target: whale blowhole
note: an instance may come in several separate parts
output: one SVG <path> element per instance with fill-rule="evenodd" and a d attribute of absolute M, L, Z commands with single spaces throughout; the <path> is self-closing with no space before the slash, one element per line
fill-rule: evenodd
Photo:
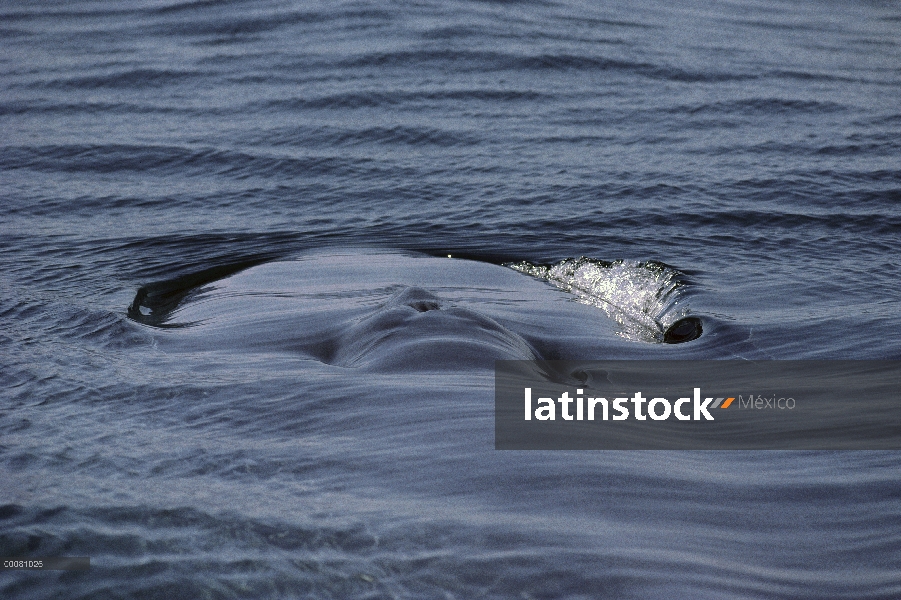
<path fill-rule="evenodd" d="M 669 344 L 677 344 L 695 340 L 701 336 L 703 329 L 701 320 L 697 317 L 692 316 L 679 319 L 669 326 L 664 333 L 663 338 L 663 342 Z"/>

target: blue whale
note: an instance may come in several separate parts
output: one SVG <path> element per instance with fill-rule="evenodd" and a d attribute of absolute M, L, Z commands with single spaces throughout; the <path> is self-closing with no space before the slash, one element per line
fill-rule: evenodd
<path fill-rule="evenodd" d="M 168 282 L 146 286 L 139 291 L 128 313 L 133 320 L 154 330 L 160 346 L 167 351 L 205 351 L 219 354 L 253 352 L 315 360 L 331 366 L 380 372 L 478 368 L 492 368 L 495 360 L 530 360 L 572 358 L 647 357 L 648 345 L 625 340 L 618 335 L 617 323 L 593 307 L 577 301 L 571 294 L 509 268 L 480 262 L 379 251 L 350 250 L 315 253 L 290 260 L 215 269 Z M 700 333 L 700 320 L 687 316 L 651 333 L 660 342 L 675 343 L 695 339 Z"/>

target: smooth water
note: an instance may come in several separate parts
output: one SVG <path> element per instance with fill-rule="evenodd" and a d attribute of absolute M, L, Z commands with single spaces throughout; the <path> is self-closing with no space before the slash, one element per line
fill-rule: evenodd
<path fill-rule="evenodd" d="M 502 452 L 493 450 L 493 360 L 498 358 L 901 359 L 901 5 L 897 2 L 727 1 L 709 2 L 161 2 L 0 3 L 0 556 L 91 556 L 89 572 L 3 572 L 3 597 L 440 598 L 899 598 L 901 593 L 901 461 L 897 452 Z M 703 322 L 701 338 L 680 344 L 662 344 L 665 329 L 687 315 Z"/>

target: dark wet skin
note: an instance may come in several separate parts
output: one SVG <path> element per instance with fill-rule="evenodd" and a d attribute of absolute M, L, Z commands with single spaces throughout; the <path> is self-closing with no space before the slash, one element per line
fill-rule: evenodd
<path fill-rule="evenodd" d="M 676 344 L 691 341 L 700 337 L 702 333 L 702 324 L 700 319 L 696 317 L 685 317 L 675 322 L 665 331 L 663 341 L 668 344 Z"/>

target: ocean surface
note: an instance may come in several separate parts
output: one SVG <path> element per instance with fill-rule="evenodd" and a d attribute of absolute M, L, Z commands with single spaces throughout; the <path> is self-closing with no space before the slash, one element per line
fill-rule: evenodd
<path fill-rule="evenodd" d="M 0 556 L 90 556 L 90 571 L 0 571 L 3 598 L 324 598 L 901 599 L 901 455 L 897 452 L 725 452 L 495 451 L 493 361 L 498 358 L 647 359 L 901 359 L 901 3 L 896 1 L 716 0 L 711 2 L 463 1 L 328 2 L 167 0 L 0 3 Z M 702 324 L 698 339 L 670 345 L 669 328 L 687 318 Z"/>

